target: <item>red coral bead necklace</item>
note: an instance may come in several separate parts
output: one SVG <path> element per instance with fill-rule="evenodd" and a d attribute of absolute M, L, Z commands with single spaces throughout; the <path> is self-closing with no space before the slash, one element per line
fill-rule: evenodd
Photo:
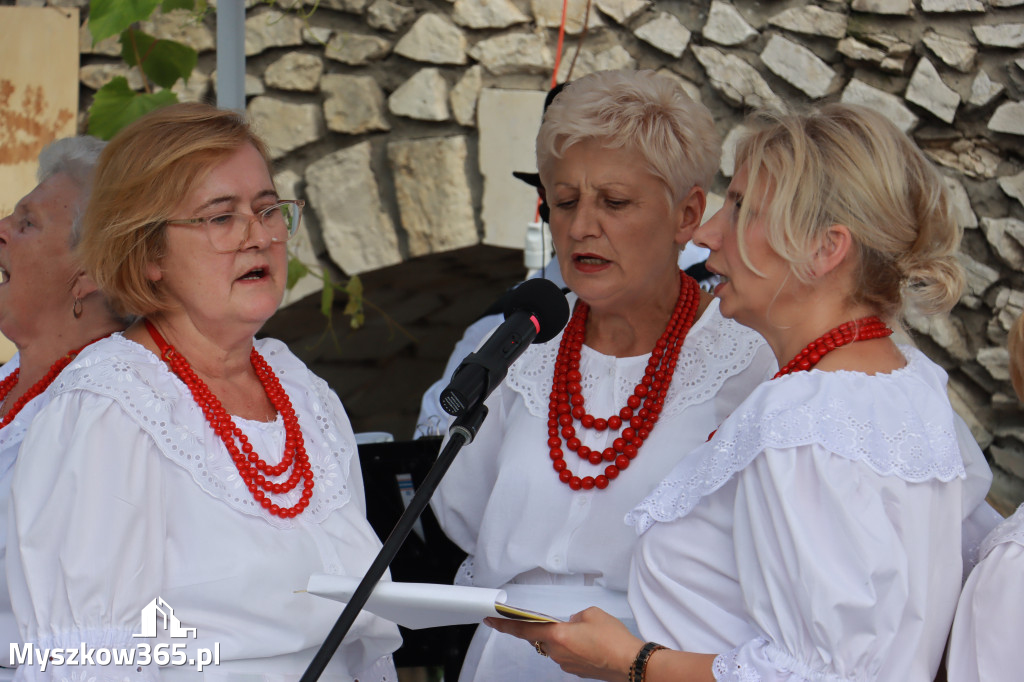
<path fill-rule="evenodd" d="M 894 333 L 878 316 L 869 316 L 856 320 L 845 322 L 830 330 L 810 343 L 774 375 L 773 379 L 798 371 L 806 371 L 811 369 L 826 355 L 833 350 L 853 342 L 887 337 Z"/>
<path fill-rule="evenodd" d="M 582 392 L 580 368 L 581 349 L 585 338 L 589 305 L 582 301 L 577 302 L 572 317 L 563 334 L 556 360 L 549 402 L 548 429 L 548 445 L 552 465 L 560 480 L 574 490 L 604 489 L 636 458 L 643 443 L 649 436 L 660 415 L 674 372 L 679 353 L 688 332 L 695 320 L 700 301 L 700 288 L 695 280 L 680 270 L 680 293 L 666 329 L 653 349 L 643 377 L 618 413 L 607 418 L 596 418 L 587 412 Z M 576 433 L 577 424 L 584 429 L 622 431 L 611 446 L 601 451 L 593 450 L 582 444 Z M 562 437 L 566 448 L 594 465 L 609 462 L 602 475 L 578 477 L 569 469 L 562 446 Z"/>
<path fill-rule="evenodd" d="M 271 514 L 284 518 L 293 518 L 302 513 L 310 503 L 314 486 L 313 472 L 304 446 L 304 441 L 297 417 L 290 401 L 273 370 L 260 353 L 253 347 L 250 353 L 250 361 L 269 400 L 282 418 L 285 428 L 285 448 L 282 460 L 276 465 L 269 465 L 255 451 L 245 435 L 235 424 L 219 400 L 196 374 L 186 359 L 162 337 L 153 324 L 147 319 L 145 325 L 151 337 L 173 372 L 185 383 L 213 429 L 224 443 L 240 475 L 256 501 Z M 266 494 L 284 494 L 296 488 L 300 480 L 304 481 L 300 501 L 289 507 L 280 507 Z M 291 473 L 286 481 L 278 483 L 266 478 L 281 476 L 290 469 Z"/>
<path fill-rule="evenodd" d="M 775 379 L 796 372 L 809 370 L 819 363 L 821 359 L 831 351 L 854 342 L 888 337 L 894 333 L 878 316 L 870 316 L 859 319 L 845 322 L 826 332 L 810 343 L 799 352 L 771 378 Z M 715 435 L 717 429 L 709 434 L 708 441 Z"/>
<path fill-rule="evenodd" d="M 26 404 L 39 395 L 48 388 L 64 368 L 86 347 L 105 337 L 100 337 L 82 346 L 67 353 L 56 360 L 44 376 L 34 384 L 19 398 L 15 402 L 7 413 L 0 420 L 0 428 L 5 427 L 13 421 Z M 20 366 L 0 383 L 0 406 L 4 401 L 17 384 L 20 374 Z"/>

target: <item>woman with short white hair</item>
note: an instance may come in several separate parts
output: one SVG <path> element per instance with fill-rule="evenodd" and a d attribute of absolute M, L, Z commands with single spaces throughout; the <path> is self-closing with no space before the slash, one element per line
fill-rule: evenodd
<path fill-rule="evenodd" d="M 716 301 L 679 268 L 677 259 L 704 215 L 707 190 L 719 163 L 719 143 L 710 112 L 687 96 L 676 80 L 646 70 L 594 73 L 568 84 L 545 111 L 537 142 L 537 161 L 555 249 L 575 312 L 563 333 L 547 343 L 530 345 L 486 403 L 490 412 L 475 441 L 455 460 L 434 497 L 433 508 L 445 532 L 469 554 L 456 580 L 464 584 L 506 589 L 517 598 L 540 599 L 551 590 L 583 607 L 610 596 L 624 599 L 634 535 L 621 519 L 688 451 L 698 445 L 776 366 L 760 335 L 722 317 Z M 461 679 L 487 682 L 572 679 L 525 643 L 480 627 L 468 651 Z"/>

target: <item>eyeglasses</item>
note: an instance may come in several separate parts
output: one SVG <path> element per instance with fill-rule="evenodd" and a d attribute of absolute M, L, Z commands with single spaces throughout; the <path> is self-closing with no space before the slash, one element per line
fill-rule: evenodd
<path fill-rule="evenodd" d="M 211 216 L 182 219 L 166 220 L 167 225 L 198 225 L 202 227 L 214 251 L 221 253 L 229 253 L 237 251 L 250 239 L 252 223 L 258 220 L 270 236 L 271 242 L 285 242 L 296 234 L 301 220 L 301 215 L 304 204 L 304 200 L 282 200 L 260 211 L 254 215 L 234 212 L 219 213 Z"/>

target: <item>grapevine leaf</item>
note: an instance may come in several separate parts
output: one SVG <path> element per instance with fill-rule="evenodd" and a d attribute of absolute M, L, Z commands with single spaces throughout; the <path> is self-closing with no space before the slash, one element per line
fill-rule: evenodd
<path fill-rule="evenodd" d="M 124 126 L 150 111 L 177 101 L 177 96 L 169 90 L 148 94 L 136 93 L 129 88 L 126 78 L 120 76 L 114 78 L 97 92 L 89 109 L 89 118 L 88 133 L 102 139 L 108 140 Z"/>
<path fill-rule="evenodd" d="M 309 273 L 309 269 L 302 261 L 295 257 L 289 259 L 288 266 L 286 288 L 290 290 L 295 286 L 300 279 Z"/>
<path fill-rule="evenodd" d="M 123 32 L 136 22 L 146 20 L 160 3 L 160 0 L 91 0 L 89 14 L 89 28 L 93 38 L 94 45 L 106 38 Z"/>
<path fill-rule="evenodd" d="M 348 300 L 342 314 L 351 316 L 351 327 L 354 329 L 360 328 L 365 322 L 365 318 L 363 292 L 363 286 L 359 277 L 354 275 L 350 279 L 344 288 L 348 296 Z"/>
<path fill-rule="evenodd" d="M 325 271 L 322 276 L 323 282 L 321 301 L 321 313 L 330 320 L 334 298 L 334 288 L 333 284 L 330 280 L 329 276 Z"/>
<path fill-rule="evenodd" d="M 175 41 L 161 40 L 136 29 L 128 29 L 121 37 L 123 59 L 129 66 L 138 66 L 137 54 L 142 60 L 142 67 L 147 77 L 163 88 L 172 88 L 179 78 L 187 80 L 196 64 L 198 55 L 194 49 Z"/>

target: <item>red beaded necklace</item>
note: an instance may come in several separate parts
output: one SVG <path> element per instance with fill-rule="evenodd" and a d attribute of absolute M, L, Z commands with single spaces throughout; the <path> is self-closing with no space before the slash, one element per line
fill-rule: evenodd
<path fill-rule="evenodd" d="M 254 347 L 250 352 L 250 361 L 271 403 L 283 419 L 285 428 L 285 449 L 281 463 L 269 466 L 254 450 L 247 438 L 235 424 L 218 399 L 195 373 L 186 359 L 164 339 L 149 320 L 144 320 L 146 328 L 172 370 L 186 385 L 216 434 L 222 439 L 240 475 L 257 502 L 272 514 L 284 518 L 295 518 L 309 505 L 314 485 L 313 474 L 304 446 L 304 441 L 295 412 L 274 371 Z M 283 494 L 295 489 L 301 479 L 305 479 L 300 500 L 292 507 L 281 507 L 273 502 L 264 491 L 274 494 Z M 266 476 L 276 477 L 285 473 L 290 467 L 292 471 L 286 481 L 279 483 L 267 480 Z"/>
<path fill-rule="evenodd" d="M 585 337 L 589 307 L 583 300 L 578 302 L 563 335 L 557 356 L 549 401 L 548 442 L 551 460 L 560 480 L 574 490 L 604 489 L 637 457 L 639 450 L 658 420 L 675 368 L 680 349 L 695 319 L 700 300 L 700 289 L 697 281 L 680 271 L 680 294 L 666 329 L 655 345 L 642 378 L 619 413 L 606 418 L 596 418 L 586 411 L 582 393 L 580 367 L 581 350 Z M 610 447 L 600 451 L 589 449 L 576 436 L 575 421 L 583 428 L 601 431 L 608 429 L 615 431 L 626 425 Z M 576 452 L 579 457 L 596 465 L 604 461 L 611 462 L 602 475 L 579 478 L 569 469 L 561 447 L 564 436 L 568 450 Z"/>
<path fill-rule="evenodd" d="M 807 371 L 816 365 L 825 355 L 839 347 L 858 341 L 889 337 L 894 332 L 877 316 L 869 316 L 860 319 L 843 323 L 822 335 L 810 343 L 774 375 L 773 379 L 798 371 Z"/>
<path fill-rule="evenodd" d="M 4 417 L 0 421 L 0 429 L 11 423 L 26 404 L 39 395 L 51 384 L 64 368 L 86 347 L 100 339 L 95 339 L 81 347 L 73 350 L 62 356 L 55 361 L 45 375 L 28 389 L 13 405 Z M 20 374 L 20 366 L 0 383 L 0 405 L 17 384 Z"/>
<path fill-rule="evenodd" d="M 807 371 L 814 367 L 829 352 L 853 342 L 887 337 L 894 333 L 878 316 L 870 316 L 843 323 L 820 336 L 809 344 L 771 378 L 775 379 L 799 371 Z M 709 434 L 708 441 L 715 435 L 717 429 Z"/>

